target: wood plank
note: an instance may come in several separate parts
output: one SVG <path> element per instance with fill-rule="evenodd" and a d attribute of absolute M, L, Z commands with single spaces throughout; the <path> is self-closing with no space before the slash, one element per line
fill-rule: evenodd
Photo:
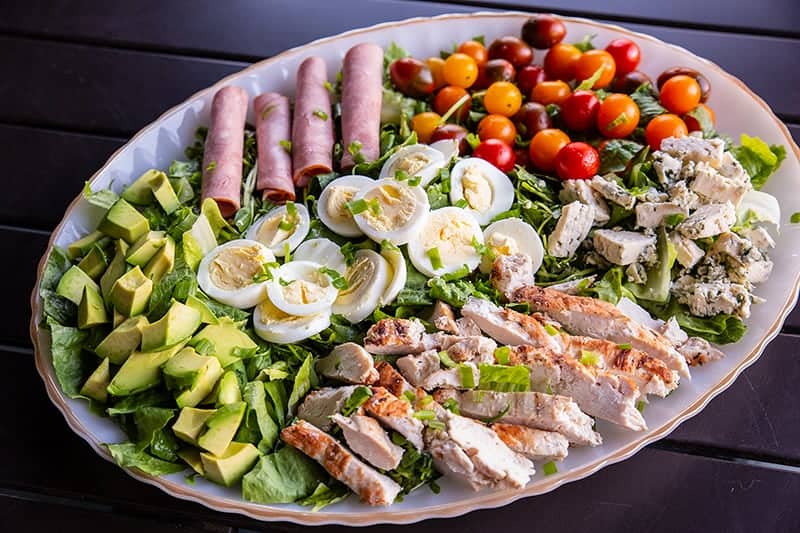
<path fill-rule="evenodd" d="M 0 322 L 0 344 L 8 344 L 18 346 L 30 346 L 29 327 L 30 313 L 30 294 L 36 279 L 36 269 L 40 258 L 45 251 L 49 238 L 47 233 L 40 232 L 22 231 L 0 226 L 0 246 L 6 247 L 8 257 L 14 256 L 14 265 L 4 269 L 4 293 L 8 299 L 7 307 Z"/>

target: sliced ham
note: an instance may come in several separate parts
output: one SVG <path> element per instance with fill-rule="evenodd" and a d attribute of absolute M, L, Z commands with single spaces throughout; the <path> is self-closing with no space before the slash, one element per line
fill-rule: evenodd
<path fill-rule="evenodd" d="M 295 106 L 292 131 L 292 153 L 295 187 L 305 187 L 314 175 L 332 172 L 332 154 L 334 143 L 334 136 L 330 95 L 325 86 L 327 79 L 327 68 L 324 60 L 320 57 L 312 56 L 303 61 L 298 69 L 296 81 Z"/>
<path fill-rule="evenodd" d="M 216 201 L 223 216 L 228 217 L 233 215 L 240 207 L 245 124 L 249 98 L 245 90 L 232 86 L 226 86 L 219 90 L 213 98 L 211 110 L 211 121 L 205 144 L 202 172 L 202 199 L 212 198 Z"/>
<path fill-rule="evenodd" d="M 278 203 L 283 203 L 287 201 L 294 201 L 295 197 L 291 157 L 285 148 L 281 145 L 281 141 L 288 142 L 291 138 L 291 120 L 289 98 L 276 93 L 265 93 L 255 97 L 254 106 L 258 155 L 258 165 L 256 189 L 262 192 L 263 199 Z"/>
<path fill-rule="evenodd" d="M 342 115 L 341 119 L 344 154 L 341 163 L 343 169 L 351 168 L 356 162 L 348 149 L 351 143 L 359 143 L 361 155 L 366 163 L 380 158 L 380 116 L 382 100 L 383 62 L 383 49 L 375 44 L 364 43 L 352 47 L 347 53 L 344 59 L 342 74 Z"/>

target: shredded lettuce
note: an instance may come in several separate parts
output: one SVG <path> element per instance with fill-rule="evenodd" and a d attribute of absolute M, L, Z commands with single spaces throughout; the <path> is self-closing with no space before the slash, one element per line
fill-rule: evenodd
<path fill-rule="evenodd" d="M 288 412 L 293 413 L 296 406 L 299 402 L 317 382 L 317 378 L 314 369 L 314 357 L 310 353 L 305 359 L 296 374 L 292 390 L 288 402 Z"/>
<path fill-rule="evenodd" d="M 71 398 L 82 397 L 79 393 L 85 379 L 92 370 L 92 362 L 90 357 L 86 357 L 82 350 L 85 341 L 88 335 L 86 332 L 73 327 L 63 326 L 52 318 L 48 318 L 46 323 L 49 327 L 51 336 L 51 350 L 55 374 L 63 392 Z"/>
<path fill-rule="evenodd" d="M 579 294 L 583 296 L 591 296 L 616 305 L 619 300 L 624 296 L 635 302 L 637 297 L 623 284 L 624 274 L 621 267 L 613 267 L 607 271 L 599 281 L 588 287 L 583 288 L 579 290 Z"/>
<path fill-rule="evenodd" d="M 419 452 L 413 444 L 396 432 L 392 432 L 391 437 L 393 443 L 404 448 L 404 452 L 400 463 L 397 468 L 385 473 L 402 487 L 402 495 L 408 494 L 418 487 L 427 483 L 432 485 L 435 480 L 441 476 L 434 468 L 432 458 L 428 453 Z"/>
<path fill-rule="evenodd" d="M 310 496 L 324 480 L 323 472 L 319 466 L 299 451 L 287 446 L 274 453 L 262 457 L 254 468 L 243 477 L 242 484 L 242 495 L 245 500 L 263 504 L 284 503 L 291 503 Z"/>
<path fill-rule="evenodd" d="M 89 182 L 87 181 L 84 186 L 83 195 L 85 200 L 92 205 L 107 210 L 119 199 L 118 195 L 109 189 L 103 189 L 93 192 Z"/>
<path fill-rule="evenodd" d="M 77 306 L 72 302 L 56 293 L 56 288 L 61 277 L 71 266 L 71 262 L 66 252 L 58 247 L 54 247 L 49 256 L 42 275 L 39 292 L 43 302 L 44 314 L 62 325 L 75 325 L 77 314 Z"/>
<path fill-rule="evenodd" d="M 786 149 L 780 145 L 768 145 L 758 137 L 751 137 L 743 133 L 740 137 L 740 146 L 731 148 L 731 152 L 742 165 L 750 177 L 754 188 L 758 190 L 762 188 L 768 179 L 779 167 L 786 156 Z"/>
<path fill-rule="evenodd" d="M 139 449 L 135 443 L 129 442 L 116 444 L 105 444 L 117 464 L 123 467 L 136 468 L 149 475 L 156 476 L 179 472 L 185 470 L 184 464 L 177 464 L 159 459 Z"/>
<path fill-rule="evenodd" d="M 337 482 L 333 482 L 328 485 L 324 483 L 320 482 L 312 493 L 308 496 L 297 501 L 299 505 L 310 507 L 312 512 L 317 512 L 327 506 L 336 503 L 345 499 L 352 493 L 344 484 Z"/>
<path fill-rule="evenodd" d="M 256 445 L 262 453 L 267 453 L 273 449 L 278 439 L 279 431 L 279 427 L 268 411 L 266 400 L 266 391 L 263 383 L 259 381 L 254 381 L 247 384 L 244 391 L 243 398 L 247 405 L 247 409 L 245 417 L 245 424 L 253 433 L 256 428 L 261 436 Z"/>

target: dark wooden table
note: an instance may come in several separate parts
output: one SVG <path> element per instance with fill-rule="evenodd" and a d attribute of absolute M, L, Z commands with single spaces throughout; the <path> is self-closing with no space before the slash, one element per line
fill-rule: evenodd
<path fill-rule="evenodd" d="M 501 0 L 446 2 L 387 0 L 155 0 L 94 2 L 90 0 L 2 0 L 0 8 L 0 158 L 5 187 L 0 198 L 0 256 L 4 260 L 0 338 L 4 376 L 0 391 L 0 531 L 191 531 L 298 530 L 290 524 L 262 524 L 240 516 L 223 514 L 169 497 L 98 458 L 80 438 L 73 434 L 48 400 L 34 368 L 28 330 L 28 300 L 37 261 L 45 249 L 49 234 L 82 184 L 126 139 L 169 107 L 249 63 L 316 38 L 375 23 L 409 17 L 492 9 L 547 11 L 614 22 L 685 47 L 721 65 L 759 93 L 800 139 L 800 5 L 797 0 L 750 2 L 724 0 L 653 2 L 638 0 Z M 414 526 L 417 530 L 482 531 L 609 531 L 800 531 L 800 412 L 796 400 L 800 375 L 800 311 L 796 310 L 761 359 L 700 414 L 631 459 L 546 495 L 444 521 L 436 520 Z M 401 531 L 401 527 L 385 526 L 381 530 Z"/>

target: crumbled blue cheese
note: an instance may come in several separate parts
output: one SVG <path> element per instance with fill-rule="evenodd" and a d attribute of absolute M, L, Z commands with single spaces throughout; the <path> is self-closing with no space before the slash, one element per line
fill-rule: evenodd
<path fill-rule="evenodd" d="M 684 181 L 679 181 L 671 186 L 668 191 L 670 201 L 679 205 L 684 209 L 688 211 L 696 209 L 700 203 L 698 195 L 689 189 Z"/>
<path fill-rule="evenodd" d="M 653 166 L 660 183 L 664 185 L 671 183 L 679 179 L 682 168 L 682 161 L 664 152 L 658 151 L 653 154 Z"/>
<path fill-rule="evenodd" d="M 714 236 L 729 230 L 736 221 L 735 207 L 729 202 L 718 204 L 710 204 L 701 206 L 697 209 L 686 219 L 677 226 L 677 230 L 683 235 L 691 239 L 696 239 L 710 237 Z"/>
<path fill-rule="evenodd" d="M 663 140 L 660 147 L 661 151 L 665 152 L 671 156 L 684 162 L 690 161 L 696 163 L 705 162 L 718 169 L 721 165 L 725 146 L 723 139 L 704 139 L 691 136 L 683 137 L 671 137 Z"/>
<path fill-rule="evenodd" d="M 562 182 L 562 189 L 559 194 L 559 198 L 562 203 L 566 204 L 574 201 L 578 201 L 594 208 L 594 221 L 596 225 L 602 225 L 609 221 L 610 217 L 610 210 L 608 205 L 601 195 L 598 193 L 589 185 L 588 180 L 580 179 L 571 179 Z"/>
<path fill-rule="evenodd" d="M 655 202 L 639 202 L 635 207 L 637 227 L 651 228 L 655 228 L 664 224 L 665 217 L 676 214 L 687 215 L 689 210 L 676 203 L 672 202 L 653 203 Z"/>
<path fill-rule="evenodd" d="M 761 252 L 766 252 L 775 247 L 775 241 L 764 227 L 759 226 L 754 228 L 746 228 L 741 230 L 740 234 L 751 241 L 754 246 Z"/>
<path fill-rule="evenodd" d="M 733 178 L 725 176 L 710 165 L 706 163 L 698 163 L 695 169 L 695 176 L 690 185 L 690 189 L 699 195 L 707 203 L 714 203 L 731 202 L 734 206 L 738 206 L 744 195 L 753 188 L 746 174 L 742 180 L 740 174 L 738 178 Z"/>
<path fill-rule="evenodd" d="M 599 176 L 596 176 L 589 181 L 589 185 L 604 198 L 609 201 L 617 204 L 626 209 L 632 209 L 637 199 L 623 187 L 619 185 L 616 181 Z"/>
<path fill-rule="evenodd" d="M 590 231 L 595 220 L 594 207 L 575 201 L 562 207 L 562 212 L 554 230 L 547 239 L 547 245 L 548 253 L 555 257 L 571 257 L 579 247 Z"/>
<path fill-rule="evenodd" d="M 707 281 L 700 281 L 691 276 L 685 275 L 677 279 L 673 285 L 672 292 L 679 302 L 688 306 L 691 313 L 698 316 L 712 316 L 723 313 L 736 315 L 742 318 L 748 318 L 750 314 L 750 308 L 753 300 L 749 291 L 744 285 L 725 280 Z"/>
<path fill-rule="evenodd" d="M 650 255 L 655 248 L 656 236 L 648 236 L 641 233 L 629 231 L 599 230 L 594 232 L 593 245 L 598 253 L 611 263 L 619 265 L 628 265 L 636 262 L 644 256 Z"/>
<path fill-rule="evenodd" d="M 625 272 L 627 277 L 630 282 L 637 284 L 643 284 L 647 282 L 647 271 L 645 267 L 640 263 L 632 263 L 626 268 Z"/>

